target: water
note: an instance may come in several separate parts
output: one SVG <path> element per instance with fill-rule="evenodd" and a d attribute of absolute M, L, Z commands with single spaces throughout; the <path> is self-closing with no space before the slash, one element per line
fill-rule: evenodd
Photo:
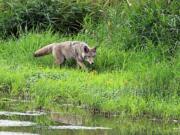
<path fill-rule="evenodd" d="M 0 120 L 0 127 L 20 127 L 24 126 L 22 127 L 27 126 L 33 126 L 37 124 L 29 121 L 19 121 L 15 120 L 17 121 L 13 120 Z"/>
<path fill-rule="evenodd" d="M 124 135 L 128 135 L 132 134 L 143 135 L 149 134 L 153 135 L 157 134 L 158 135 L 163 135 L 167 134 L 180 135 L 180 125 L 179 121 L 165 121 L 154 119 L 141 118 L 133 119 L 120 117 L 106 118 L 100 116 L 88 114 L 72 114 L 68 112 L 61 113 L 59 112 L 43 113 L 45 112 L 16 112 L 0 111 L 0 135 L 61 135 L 59 134 L 68 135 Z"/>
<path fill-rule="evenodd" d="M 0 131 L 0 135 L 37 135 L 39 134 L 34 134 L 22 132 L 12 132 L 4 131 Z"/>

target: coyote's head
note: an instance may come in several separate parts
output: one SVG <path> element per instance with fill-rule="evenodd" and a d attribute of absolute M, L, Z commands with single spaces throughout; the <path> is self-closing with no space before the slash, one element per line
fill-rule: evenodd
<path fill-rule="evenodd" d="M 84 46 L 84 60 L 88 62 L 90 64 L 94 64 L 94 58 L 96 55 L 96 47 L 92 48 L 87 47 L 89 46 Z"/>

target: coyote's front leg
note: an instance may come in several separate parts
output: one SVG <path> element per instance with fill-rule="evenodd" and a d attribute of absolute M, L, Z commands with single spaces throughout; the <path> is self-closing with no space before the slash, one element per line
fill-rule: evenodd
<path fill-rule="evenodd" d="M 85 65 L 82 61 L 78 60 L 76 60 L 77 64 L 77 66 L 80 66 L 81 68 L 86 70 L 87 69 Z"/>

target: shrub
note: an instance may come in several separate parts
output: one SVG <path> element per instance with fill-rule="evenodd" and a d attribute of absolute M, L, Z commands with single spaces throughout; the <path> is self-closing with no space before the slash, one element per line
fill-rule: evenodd
<path fill-rule="evenodd" d="M 173 54 L 176 50 L 179 43 L 179 39 L 180 35 L 179 33 L 180 23 L 180 17 L 178 8 L 180 5 L 180 3 L 176 1 L 173 1 L 169 3 L 168 2 L 164 0 L 154 1 L 146 0 L 148 1 L 144 3 L 139 5 L 139 8 L 135 9 L 136 13 L 132 15 L 132 26 L 134 27 L 136 34 L 137 32 L 138 41 L 141 42 L 141 47 L 144 47 L 144 44 L 146 44 L 147 40 L 151 40 L 154 45 L 156 46 L 160 44 L 162 48 L 168 48 L 167 53 L 169 54 Z"/>
<path fill-rule="evenodd" d="M 121 3 L 117 4 L 112 7 L 107 8 L 107 15 L 104 19 L 104 23 L 99 25 L 98 25 L 97 29 L 92 29 L 91 27 L 87 30 L 89 35 L 98 41 L 106 41 L 107 44 L 104 44 L 104 46 L 110 48 L 114 48 L 117 50 L 127 50 L 131 49 L 142 50 L 147 49 L 149 42 L 152 42 L 154 48 L 161 48 L 163 53 L 169 56 L 173 56 L 176 52 L 178 45 L 180 45 L 180 36 L 179 32 L 180 26 L 179 3 L 178 1 L 172 1 L 169 3 L 165 0 L 141 0 L 139 1 L 132 1 L 132 5 L 133 6 L 129 7 L 126 2 Z"/>
<path fill-rule="evenodd" d="M 0 22 L 0 35 L 4 37 L 6 37 L 10 35 L 13 35 L 18 36 L 20 32 L 25 31 L 27 31 L 33 29 L 44 30 L 48 28 L 48 27 L 52 27 L 53 31 L 57 32 L 61 32 L 67 34 L 75 33 L 79 32 L 82 28 L 82 26 L 83 20 L 86 15 L 92 16 L 91 17 L 96 20 L 100 17 L 100 12 L 98 4 L 95 4 L 87 2 L 77 2 L 73 0 L 68 0 L 70 1 L 64 0 L 25 0 L 27 1 L 19 0 L 9 0 L 1 2 L 0 7 L 1 5 Z"/>

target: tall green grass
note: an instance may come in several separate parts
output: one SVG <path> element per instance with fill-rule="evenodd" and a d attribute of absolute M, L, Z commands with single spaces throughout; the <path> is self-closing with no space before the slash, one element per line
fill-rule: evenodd
<path fill-rule="evenodd" d="M 125 1 L 120 4 L 115 4 L 117 5 L 106 9 L 107 14 L 103 21 L 97 26 L 97 29 L 95 29 L 91 19 L 87 19 L 85 24 L 85 31 L 90 37 L 95 39 L 98 42 L 105 41 L 107 42 L 104 46 L 118 50 L 126 50 L 133 49 L 140 51 L 145 50 L 150 47 L 154 49 L 157 48 L 160 54 L 169 57 L 174 55 L 178 49 L 180 45 L 179 23 L 180 19 L 179 12 L 178 7 L 179 9 L 180 3 L 177 1 L 173 1 L 169 3 L 165 0 L 157 0 L 159 1 L 151 0 L 142 0 L 138 1 L 132 1 L 132 5 L 130 8 Z"/>

